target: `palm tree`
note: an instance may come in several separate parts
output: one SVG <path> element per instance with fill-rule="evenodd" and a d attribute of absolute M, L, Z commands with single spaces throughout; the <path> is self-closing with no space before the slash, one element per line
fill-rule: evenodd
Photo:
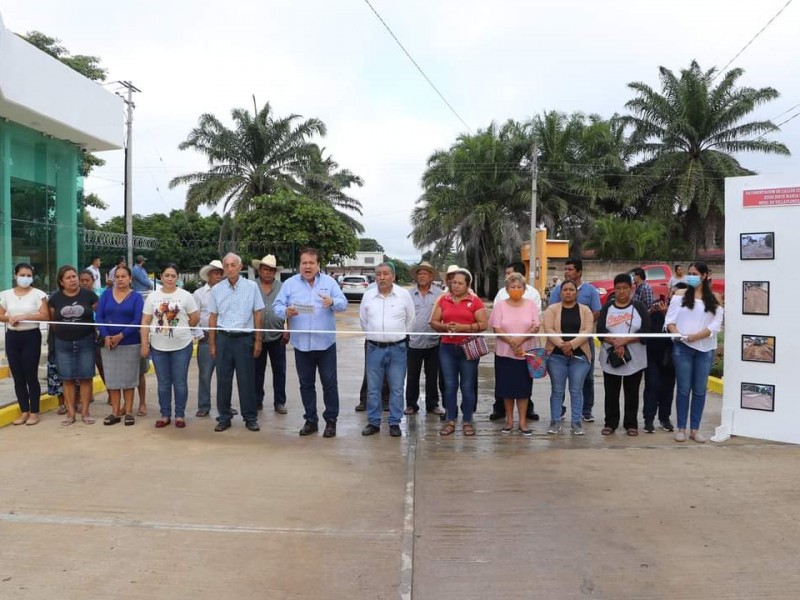
<path fill-rule="evenodd" d="M 641 155 L 643 161 L 632 169 L 631 192 L 642 199 L 645 207 L 681 221 L 693 254 L 703 240 L 707 248 L 714 247 L 716 237 L 724 223 L 724 177 L 750 175 L 755 173 L 741 166 L 732 153 L 755 152 L 789 155 L 789 149 L 783 144 L 765 139 L 764 135 L 779 130 L 771 121 L 743 121 L 755 108 L 778 97 L 779 93 L 773 88 L 736 87 L 736 81 L 745 73 L 741 68 L 727 71 L 716 86 L 716 68 L 703 72 L 697 62 L 693 60 L 689 68 L 682 70 L 679 77 L 664 67 L 660 67 L 661 94 L 641 81 L 628 84 L 637 96 L 625 104 L 632 114 L 621 118 L 621 122 L 633 128 L 631 143 L 633 151 Z"/>
<path fill-rule="evenodd" d="M 474 135 L 461 135 L 449 149 L 435 152 L 428 160 L 428 166 L 422 178 L 423 192 L 412 214 L 412 240 L 418 248 L 433 246 L 433 260 L 439 260 L 454 250 L 463 252 L 476 280 L 475 290 L 495 295 L 501 262 L 516 255 L 529 230 L 530 180 L 524 171 L 522 161 L 527 143 L 521 127 L 512 121 L 499 128 L 494 124 Z"/>
<path fill-rule="evenodd" d="M 207 156 L 210 169 L 175 177 L 170 183 L 171 188 L 188 184 L 185 209 L 192 213 L 202 206 L 216 208 L 222 203 L 223 226 L 220 232 L 220 245 L 225 236 L 228 222 L 236 223 L 233 217 L 250 210 L 252 198 L 273 194 L 279 190 L 287 190 L 295 193 L 311 195 L 335 207 L 360 212 L 360 203 L 344 194 L 342 190 L 352 185 L 361 185 L 361 179 L 346 170 L 337 170 L 338 166 L 330 157 L 323 159 L 321 151 L 311 138 L 326 135 L 326 127 L 320 119 L 302 120 L 301 115 L 292 114 L 286 117 L 276 117 L 268 102 L 258 111 L 254 100 L 254 112 L 236 108 L 231 112 L 234 125 L 233 129 L 226 127 L 215 115 L 202 114 L 197 125 L 179 146 L 180 150 L 193 149 Z M 349 226 L 357 224 L 351 217 L 343 215 Z"/>

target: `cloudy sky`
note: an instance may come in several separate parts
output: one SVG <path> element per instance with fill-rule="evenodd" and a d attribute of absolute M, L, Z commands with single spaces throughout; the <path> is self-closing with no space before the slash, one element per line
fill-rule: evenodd
<path fill-rule="evenodd" d="M 324 120 L 329 133 L 322 143 L 340 164 L 362 176 L 366 185 L 353 193 L 364 205 L 365 236 L 377 238 L 391 255 L 412 260 L 420 255 L 408 238 L 410 213 L 420 193 L 419 182 L 427 157 L 436 149 L 447 147 L 465 128 L 425 82 L 363 0 L 168 0 L 119 3 L 102 0 L 3 0 L 0 8 L 6 27 L 20 33 L 36 29 L 61 39 L 70 52 L 99 55 L 112 80 L 129 79 L 144 92 L 136 98 L 134 153 L 134 211 L 146 214 L 184 206 L 185 189 L 168 190 L 171 177 L 205 167 L 202 156 L 177 149 L 202 113 L 211 112 L 227 121 L 232 108 L 270 102 L 278 114 L 295 113 Z M 696 58 L 703 68 L 722 67 L 786 4 L 786 0 L 580 0 L 557 2 L 514 0 L 475 1 L 471 0 L 371 0 L 372 4 L 472 130 L 510 118 L 522 120 L 547 109 L 592 112 L 607 116 L 621 111 L 631 95 L 625 84 L 641 80 L 657 88 L 659 65 L 679 71 Z M 800 79 L 797 75 L 800 52 L 800 2 L 791 4 L 731 65 L 747 70 L 740 83 L 753 87 L 772 86 L 781 91 L 781 98 L 755 114 L 780 122 L 800 111 Z M 86 182 L 86 190 L 96 192 L 111 205 L 99 220 L 122 213 L 123 156 L 121 151 L 103 154 L 108 164 Z M 745 156 L 742 163 L 766 175 L 800 171 L 800 116 L 775 137 L 796 152 L 792 158 Z"/>

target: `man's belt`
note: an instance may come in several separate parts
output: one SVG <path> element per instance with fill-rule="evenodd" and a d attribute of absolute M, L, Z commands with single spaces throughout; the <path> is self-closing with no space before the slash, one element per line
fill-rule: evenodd
<path fill-rule="evenodd" d="M 385 348 L 394 346 L 403 345 L 407 344 L 408 338 L 403 339 L 398 341 L 392 342 L 380 342 L 369 340 L 367 340 L 369 344 L 381 348 Z"/>
<path fill-rule="evenodd" d="M 218 333 L 227 337 L 233 338 L 237 338 L 244 337 L 252 335 L 251 332 L 227 331 L 222 330 L 218 330 Z"/>

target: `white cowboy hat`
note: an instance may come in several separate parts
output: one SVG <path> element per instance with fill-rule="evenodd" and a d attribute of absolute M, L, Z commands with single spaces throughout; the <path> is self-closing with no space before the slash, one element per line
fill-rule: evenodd
<path fill-rule="evenodd" d="M 213 270 L 223 270 L 223 266 L 220 260 L 212 260 L 210 263 L 202 267 L 199 272 L 199 276 L 202 281 L 207 281 L 209 272 Z"/>
<path fill-rule="evenodd" d="M 253 259 L 251 262 L 252 267 L 257 270 L 262 264 L 273 269 L 277 269 L 277 264 L 275 256 L 271 254 L 265 256 L 261 259 Z"/>
<path fill-rule="evenodd" d="M 469 270 L 463 267 L 459 267 L 458 265 L 450 265 L 447 270 L 446 277 L 459 273 L 464 274 L 468 278 L 468 282 L 471 284 L 472 280 L 472 276 Z"/>

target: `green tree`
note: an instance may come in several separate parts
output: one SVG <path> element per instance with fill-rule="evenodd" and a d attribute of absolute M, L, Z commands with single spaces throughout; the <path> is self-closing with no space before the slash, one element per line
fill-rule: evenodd
<path fill-rule="evenodd" d="M 679 227 L 674 221 L 666 222 L 655 219 L 627 219 L 616 216 L 609 216 L 594 221 L 591 232 L 586 244 L 588 248 L 596 250 L 598 258 L 609 260 L 665 260 L 687 256 L 688 246 L 680 237 Z"/>
<path fill-rule="evenodd" d="M 360 212 L 360 202 L 345 195 L 344 190 L 351 185 L 361 185 L 361 180 L 347 170 L 338 170 L 338 165 L 329 157 L 324 159 L 320 150 L 311 140 L 315 135 L 324 136 L 326 132 L 325 124 L 319 119 L 302 120 L 300 115 L 276 116 L 268 102 L 258 111 L 254 101 L 253 114 L 243 108 L 232 110 L 233 129 L 226 127 L 215 115 L 202 114 L 197 125 L 179 146 L 181 150 L 193 149 L 207 156 L 210 169 L 175 177 L 170 183 L 171 188 L 187 184 L 186 210 L 194 213 L 200 206 L 215 207 L 221 205 L 223 217 L 234 225 L 242 220 L 234 218 L 243 215 L 254 206 L 253 199 L 260 196 L 269 196 L 283 190 L 305 195 L 323 202 L 334 209 L 355 210 Z M 224 227 L 220 234 L 220 248 L 226 231 Z"/>
<path fill-rule="evenodd" d="M 265 252 L 274 248 L 279 263 L 286 265 L 295 265 L 298 256 L 288 255 L 290 246 L 287 242 L 291 241 L 296 251 L 305 246 L 311 246 L 320 250 L 323 268 L 336 254 L 341 257 L 354 256 L 358 248 L 358 240 L 352 231 L 339 217 L 333 208 L 326 204 L 286 190 L 279 190 L 273 194 L 251 198 L 252 210 L 238 217 L 240 240 L 246 247 Z"/>
<path fill-rule="evenodd" d="M 382 245 L 376 240 L 372 238 L 359 238 L 359 251 L 364 252 L 379 252 L 383 253 L 385 251 Z"/>
<path fill-rule="evenodd" d="M 428 166 L 422 177 L 423 192 L 412 214 L 412 240 L 418 248 L 433 246 L 433 257 L 438 260 L 454 251 L 463 251 L 467 265 L 476 279 L 475 290 L 493 296 L 496 292 L 499 270 L 504 257 L 516 255 L 529 228 L 530 183 L 524 172 L 521 160 L 526 142 L 518 124 L 509 122 L 499 127 L 493 124 L 475 134 L 462 134 L 449 149 L 435 152 L 428 160 Z"/>
<path fill-rule="evenodd" d="M 778 97 L 779 93 L 771 87 L 755 88 L 737 86 L 737 82 L 744 73 L 743 69 L 733 69 L 724 74 L 715 85 L 717 69 L 703 71 L 695 60 L 677 75 L 665 67 L 660 67 L 661 93 L 642 82 L 629 83 L 636 96 L 625 104 L 631 113 L 621 118 L 621 123 L 632 127 L 631 147 L 643 160 L 632 169 L 631 186 L 633 195 L 641 199 L 644 209 L 680 221 L 693 255 L 701 244 L 708 248 L 714 248 L 724 226 L 724 181 L 726 177 L 749 175 L 755 173 L 741 165 L 732 153 L 750 152 L 789 155 L 789 150 L 784 144 L 766 139 L 766 134 L 779 130 L 771 121 L 744 121 L 756 108 Z"/>

